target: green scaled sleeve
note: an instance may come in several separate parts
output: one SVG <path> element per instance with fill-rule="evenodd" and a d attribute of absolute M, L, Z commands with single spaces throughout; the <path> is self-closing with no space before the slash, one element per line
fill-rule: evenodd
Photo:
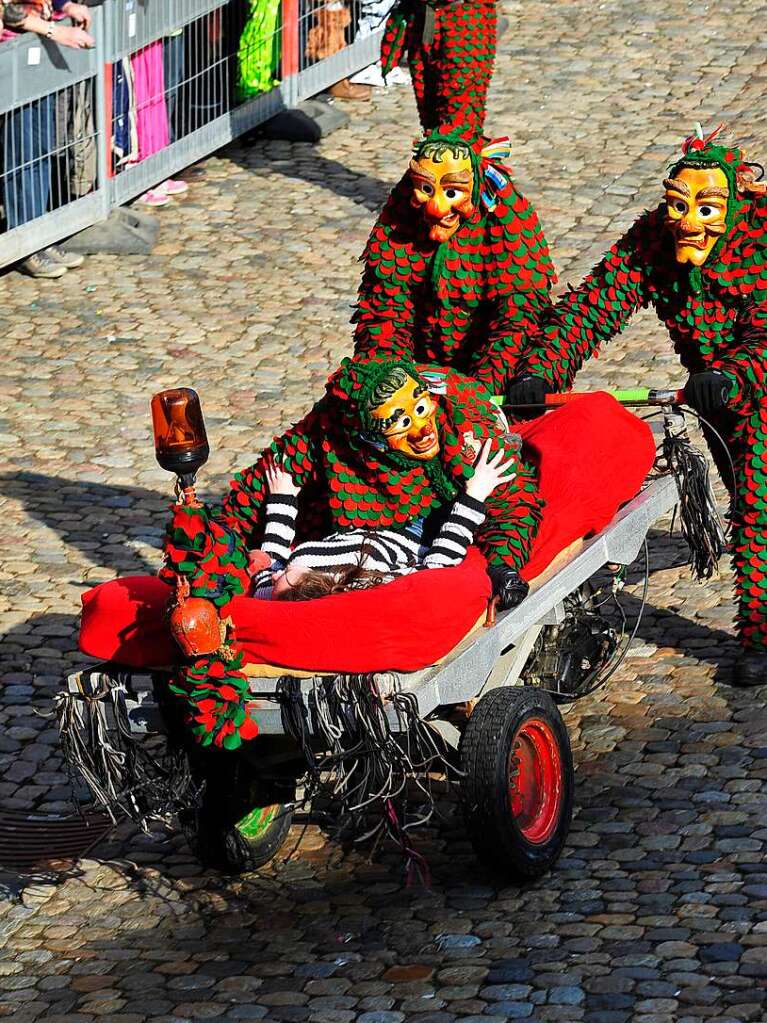
<path fill-rule="evenodd" d="M 516 368 L 528 345 L 528 338 L 536 334 L 541 317 L 552 307 L 547 288 L 542 290 L 519 291 L 512 294 L 498 297 L 488 331 L 486 344 L 477 352 L 469 366 L 469 372 L 479 380 L 493 393 L 502 394 L 511 378 L 516 375 Z"/>
<path fill-rule="evenodd" d="M 511 567 L 518 571 L 523 568 L 529 559 L 531 548 L 539 527 L 545 502 L 539 496 L 535 471 L 528 465 L 520 460 L 514 479 L 509 483 L 497 488 L 486 501 L 486 519 L 476 536 L 477 544 L 491 565 Z"/>
<path fill-rule="evenodd" d="M 274 439 L 271 445 L 253 465 L 235 475 L 221 509 L 220 519 L 243 538 L 249 548 L 257 547 L 261 542 L 264 523 L 264 510 L 267 493 L 264 462 L 267 456 L 274 455 L 285 470 L 289 472 L 297 485 L 304 487 L 313 477 L 317 459 L 317 452 L 321 434 L 319 423 L 323 402 L 319 402 L 304 418 L 279 437 Z"/>
<path fill-rule="evenodd" d="M 736 412 L 750 414 L 754 408 L 754 399 L 763 396 L 767 390 L 767 302 L 747 301 L 739 313 L 736 324 L 737 342 L 718 360 L 721 369 L 736 381 L 728 404 Z"/>
<path fill-rule="evenodd" d="M 369 266 L 365 272 L 353 321 L 355 325 L 354 342 L 354 356 L 413 360 L 414 354 L 413 336 L 415 317 L 415 310 L 409 281 L 403 277 L 393 277 L 388 281 L 382 281 L 377 270 Z"/>
<path fill-rule="evenodd" d="M 578 287 L 567 292 L 544 318 L 542 326 L 516 375 L 521 376 L 528 372 L 544 378 L 561 391 L 570 387 L 576 374 L 586 359 L 598 352 L 603 343 L 610 340 L 624 328 L 634 313 L 649 303 L 647 276 L 646 242 L 648 234 L 657 233 L 654 214 L 644 214 L 609 251 Z"/>

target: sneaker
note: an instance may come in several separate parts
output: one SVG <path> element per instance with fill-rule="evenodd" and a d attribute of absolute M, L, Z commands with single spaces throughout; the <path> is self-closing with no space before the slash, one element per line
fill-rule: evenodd
<path fill-rule="evenodd" d="M 78 268 L 84 263 L 85 259 L 84 255 L 66 251 L 54 244 L 44 250 L 45 254 L 54 262 L 68 269 Z"/>
<path fill-rule="evenodd" d="M 188 191 L 188 184 L 182 180 L 168 179 L 157 186 L 153 191 L 170 196 L 182 195 Z"/>
<path fill-rule="evenodd" d="M 138 198 L 135 202 L 150 207 L 161 207 L 167 205 L 171 200 L 168 195 L 156 190 L 149 190 Z"/>
<path fill-rule="evenodd" d="M 45 278 L 52 279 L 59 278 L 67 273 L 67 267 L 61 264 L 56 262 L 48 255 L 46 250 L 42 250 L 31 255 L 20 264 L 20 270 L 29 276 L 36 278 Z"/>
<path fill-rule="evenodd" d="M 370 101 L 372 93 L 372 87 L 368 85 L 358 85 L 352 84 L 348 79 L 344 79 L 334 85 L 328 90 L 331 96 L 337 99 L 360 101 Z"/>

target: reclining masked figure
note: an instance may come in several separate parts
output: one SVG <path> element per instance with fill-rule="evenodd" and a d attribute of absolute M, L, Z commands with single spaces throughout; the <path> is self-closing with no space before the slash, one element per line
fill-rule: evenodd
<path fill-rule="evenodd" d="M 690 374 L 684 393 L 688 402 L 710 421 L 726 443 L 726 452 L 710 429 L 705 431 L 711 454 L 732 497 L 732 541 L 738 603 L 738 627 L 743 649 L 732 682 L 742 685 L 759 684 L 767 678 L 767 376 L 767 197 L 741 150 L 717 142 L 718 129 L 705 138 L 702 131 L 684 141 L 681 155 L 664 182 L 665 198 L 656 209 L 642 215 L 577 288 L 566 293 L 550 313 L 508 393 L 512 404 L 540 403 L 546 392 L 569 388 L 582 363 L 625 326 L 636 310 L 652 304 L 669 332 L 682 363 Z"/>
<path fill-rule="evenodd" d="M 360 364 L 348 359 L 330 380 L 325 395 L 305 418 L 272 443 L 271 448 L 252 466 L 236 475 L 220 510 L 213 512 L 195 505 L 177 505 L 166 541 L 164 578 L 171 583 L 180 575 L 188 581 L 190 597 L 206 599 L 223 610 L 231 599 L 250 591 L 249 550 L 261 546 L 268 493 L 266 475 L 270 452 L 299 486 L 296 540 L 315 539 L 337 532 L 387 528 L 409 533 L 425 545 L 432 543 L 472 473 L 479 448 L 487 438 L 511 462 L 509 481 L 497 487 L 484 503 L 485 520 L 476 532 L 475 541 L 489 563 L 492 585 L 503 609 L 522 601 L 528 588 L 516 573 L 526 562 L 542 512 L 534 469 L 519 460 L 518 446 L 483 387 L 453 371 L 423 373 L 413 363 L 387 360 Z M 232 699 L 231 692 L 246 694 L 234 655 L 228 664 L 200 662 L 185 670 L 174 691 L 194 704 L 205 699 L 205 713 L 194 730 L 233 749 L 240 728 L 251 738 L 253 726 Z"/>
<path fill-rule="evenodd" d="M 460 120 L 481 132 L 484 122 L 487 94 L 493 70 L 496 48 L 496 0 L 398 0 L 388 20 L 381 46 L 382 71 L 385 77 L 407 54 L 421 125 L 427 130 L 448 122 Z"/>
<path fill-rule="evenodd" d="M 556 277 L 538 218 L 530 203 L 515 189 L 508 170 L 497 161 L 508 155 L 508 139 L 487 145 L 466 129 L 444 127 L 428 135 L 416 148 L 407 173 L 396 186 L 373 229 L 363 255 L 364 269 L 355 315 L 355 352 L 358 356 L 407 358 L 451 366 L 477 378 L 494 394 L 503 392 L 542 313 L 550 307 L 549 289 Z"/>

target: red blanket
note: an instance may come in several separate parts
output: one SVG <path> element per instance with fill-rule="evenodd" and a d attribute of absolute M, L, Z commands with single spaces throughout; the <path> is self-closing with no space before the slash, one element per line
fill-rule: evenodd
<path fill-rule="evenodd" d="M 482 556 L 473 548 L 463 564 L 455 568 L 422 571 L 370 590 L 343 594 L 302 603 L 237 598 L 227 607 L 236 627 L 237 639 L 250 661 L 320 671 L 362 672 L 382 670 L 413 671 L 433 663 L 448 653 L 480 617 L 490 592 Z M 650 428 L 607 395 L 600 393 L 577 399 L 558 410 L 518 428 L 526 443 L 525 457 L 539 465 L 540 491 L 547 505 L 525 577 L 532 580 L 572 541 L 604 528 L 621 505 L 637 493 L 653 462 L 655 447 Z M 165 625 L 163 611 L 169 590 L 165 584 L 152 577 L 129 577 L 102 584 L 84 594 L 80 649 L 89 655 L 137 667 L 170 664 L 179 656 Z"/>

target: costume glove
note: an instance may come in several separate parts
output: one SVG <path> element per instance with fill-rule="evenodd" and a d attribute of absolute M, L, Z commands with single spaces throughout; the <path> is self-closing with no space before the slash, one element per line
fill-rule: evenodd
<path fill-rule="evenodd" d="M 543 405 L 546 395 L 555 392 L 555 387 L 543 378 L 528 374 L 511 381 L 507 389 L 506 400 L 509 405 Z"/>
<path fill-rule="evenodd" d="M 710 415 L 719 412 L 727 406 L 731 385 L 729 378 L 719 370 L 711 370 L 691 375 L 684 388 L 684 397 L 686 402 L 703 416 Z"/>
<path fill-rule="evenodd" d="M 530 590 L 527 582 L 521 578 L 515 570 L 509 567 L 490 566 L 487 570 L 491 581 L 493 596 L 499 597 L 499 610 L 508 610 L 517 606 L 524 600 Z"/>

